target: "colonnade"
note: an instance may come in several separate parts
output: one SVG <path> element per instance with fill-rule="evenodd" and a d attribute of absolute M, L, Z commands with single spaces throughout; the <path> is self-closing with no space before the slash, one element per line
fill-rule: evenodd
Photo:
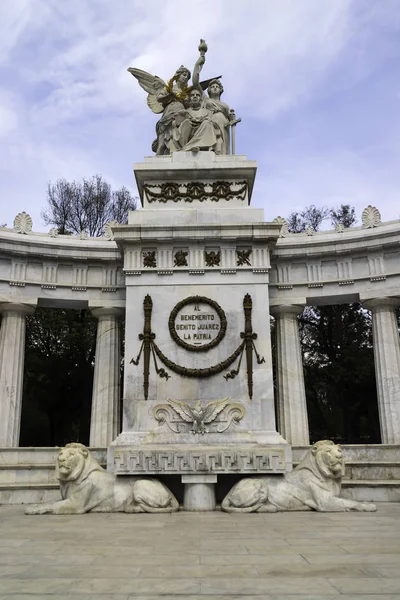
<path fill-rule="evenodd" d="M 123 317 L 124 311 L 119 308 L 92 308 L 92 313 L 98 320 L 96 344 L 96 355 L 93 384 L 90 432 L 90 447 L 106 447 L 118 435 L 120 424 L 120 368 L 121 360 L 120 349 L 121 345 L 119 320 Z M 26 316 L 34 312 L 34 307 L 26 304 L 8 302 L 0 304 L 0 313 L 2 317 L 0 336 L 0 447 L 18 447 L 20 430 L 23 384 L 25 345 Z"/>
<path fill-rule="evenodd" d="M 276 318 L 277 374 L 278 429 L 287 441 L 294 445 L 309 444 L 309 435 L 303 371 L 297 315 L 302 312 L 303 306 L 287 304 L 274 307 L 271 311 Z M 396 309 L 400 304 L 400 298 L 390 298 L 384 297 L 363 301 L 363 307 L 372 312 L 373 344 L 379 415 L 380 419 L 381 440 L 383 444 L 400 444 L 400 341 L 396 315 Z"/>
<path fill-rule="evenodd" d="M 297 316 L 304 306 L 289 304 L 272 307 L 271 311 L 276 320 L 278 428 L 283 437 L 292 445 L 305 445 L 309 443 L 309 434 L 303 369 Z M 90 446 L 106 447 L 117 435 L 120 428 L 120 330 L 119 321 L 124 314 L 121 308 L 96 308 L 91 311 L 98 320 L 90 434 Z M 363 303 L 364 307 L 372 312 L 374 354 L 382 444 L 400 444 L 400 343 L 395 310 L 400 303 L 400 298 L 376 298 Z M 25 317 L 34 312 L 34 306 L 4 301 L 0 306 L 2 317 L 0 336 L 0 447 L 17 447 L 19 442 L 25 347 Z"/>

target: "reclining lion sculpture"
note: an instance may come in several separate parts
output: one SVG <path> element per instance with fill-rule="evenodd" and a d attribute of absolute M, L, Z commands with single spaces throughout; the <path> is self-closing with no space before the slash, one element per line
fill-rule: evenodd
<path fill-rule="evenodd" d="M 361 511 L 376 511 L 376 504 L 359 502 L 340 498 L 341 482 L 344 471 L 344 462 L 341 447 L 330 441 L 324 440 L 316 443 L 294 470 L 283 477 L 275 476 L 243 479 L 236 483 L 223 501 L 221 507 L 225 512 L 266 512 L 314 510 L 322 512 Z"/>
<path fill-rule="evenodd" d="M 77 443 L 70 443 L 60 449 L 56 467 L 60 484 L 61 501 L 48 504 L 31 505 L 26 509 L 25 514 L 81 514 L 89 512 L 161 513 L 172 512 L 179 510 L 179 505 L 176 499 L 164 484 L 154 479 L 138 479 L 134 481 L 120 481 L 112 474 L 104 470 L 84 445 Z"/>

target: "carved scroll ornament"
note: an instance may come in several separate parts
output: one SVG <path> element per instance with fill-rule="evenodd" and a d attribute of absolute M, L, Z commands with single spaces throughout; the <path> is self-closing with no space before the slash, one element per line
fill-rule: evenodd
<path fill-rule="evenodd" d="M 203 434 L 212 432 L 217 433 L 221 433 L 227 430 L 232 423 L 238 424 L 245 414 L 245 410 L 244 406 L 236 402 L 229 402 L 229 398 L 210 402 L 203 406 L 201 400 L 193 407 L 186 402 L 169 399 L 167 404 L 160 404 L 155 406 L 153 412 L 154 417 L 160 425 L 166 424 L 173 433 L 186 433 L 189 431 L 194 434 Z M 210 428 L 206 427 L 210 424 Z"/>

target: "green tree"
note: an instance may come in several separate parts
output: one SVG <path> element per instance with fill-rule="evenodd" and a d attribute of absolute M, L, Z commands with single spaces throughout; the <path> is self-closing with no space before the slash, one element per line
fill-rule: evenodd
<path fill-rule="evenodd" d="M 63 444 L 69 441 L 79 441 L 88 445 L 97 324 L 88 310 L 38 309 L 27 319 L 26 354 L 20 444 L 37 446 Z M 103 235 L 105 223 L 114 219 L 123 224 L 128 222 L 128 211 L 136 209 L 136 201 L 125 187 L 113 192 L 100 174 L 80 182 L 71 182 L 61 179 L 54 184 L 49 184 L 47 194 L 48 207 L 41 212 L 45 223 L 53 225 L 63 234 L 79 233 L 84 230 L 91 236 Z"/>
<path fill-rule="evenodd" d="M 349 205 L 342 205 L 340 207 L 330 209 L 326 206 L 320 207 L 313 205 L 308 206 L 302 211 L 296 211 L 291 213 L 288 218 L 288 228 L 291 233 L 303 233 L 308 227 L 315 231 L 319 230 L 323 222 L 330 217 L 331 219 L 331 223 L 335 226 L 340 223 L 346 228 L 350 227 L 356 222 L 355 209 Z"/>
<path fill-rule="evenodd" d="M 114 220 L 122 224 L 127 222 L 129 211 L 137 209 L 137 200 L 132 197 L 129 191 L 124 187 L 113 192 L 110 185 L 99 174 L 89 179 L 85 179 L 81 182 L 69 182 L 64 179 L 57 180 L 55 184 L 49 183 L 47 191 L 47 200 L 48 206 L 41 213 L 45 225 L 53 225 L 62 234 L 79 234 L 83 231 L 87 232 L 89 236 L 94 237 L 101 236 L 104 232 L 104 227 L 108 221 Z"/>
<path fill-rule="evenodd" d="M 314 231 L 318 231 L 323 221 L 327 219 L 330 213 L 329 209 L 326 206 L 319 208 L 314 205 L 311 205 L 302 211 L 292 212 L 288 218 L 288 228 L 291 233 L 302 233 L 310 226 Z"/>
<path fill-rule="evenodd" d="M 21 425 L 20 446 L 46 446 L 61 445 L 71 441 L 89 442 L 89 429 L 91 406 L 91 398 L 95 352 L 97 321 L 87 310 L 67 310 L 38 308 L 33 315 L 27 317 L 24 392 Z"/>
<path fill-rule="evenodd" d="M 348 205 L 344 205 L 342 204 L 339 208 L 330 210 L 331 223 L 335 227 L 341 223 L 346 229 L 352 226 L 358 221 L 355 214 L 355 208 Z"/>
<path fill-rule="evenodd" d="M 349 443 L 378 443 L 380 439 L 372 341 L 371 315 L 358 304 L 307 307 L 299 318 L 301 342 L 311 438 L 313 442 L 326 437 Z"/>
<path fill-rule="evenodd" d="M 326 306 L 307 306 L 299 317 L 300 337 L 302 352 L 311 441 L 315 442 L 319 439 L 330 438 L 349 443 L 380 442 L 379 422 L 372 341 L 371 315 L 358 304 Z M 288 219 L 289 230 L 294 233 L 299 233 L 310 227 L 317 232 L 322 224 L 329 216 L 333 225 L 342 224 L 346 229 L 356 223 L 355 209 L 349 205 L 342 205 L 337 208 L 317 207 L 312 205 L 301 211 L 291 213 Z"/>

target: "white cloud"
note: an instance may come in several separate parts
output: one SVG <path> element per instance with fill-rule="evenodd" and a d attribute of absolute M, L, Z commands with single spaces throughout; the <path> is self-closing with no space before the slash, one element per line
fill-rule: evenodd
<path fill-rule="evenodd" d="M 0 142 L 1 138 L 5 138 L 17 129 L 18 123 L 18 117 L 17 113 L 10 104 L 6 100 L 2 98 L 0 92 Z M 0 166 L 1 164 L 1 157 L 0 159 Z"/>
<path fill-rule="evenodd" d="M 32 15 L 33 3 L 28 0 L 4 0 L 0 5 L 0 22 L 1 26 L 0 45 L 0 63 L 7 61 L 9 53 L 17 43 L 20 43 L 20 37 L 23 32 L 29 25 L 29 21 Z"/>
<path fill-rule="evenodd" d="M 395 140 L 391 140 L 393 161 L 381 175 L 372 159 L 357 161 L 357 151 L 332 148 L 326 135 L 326 151 L 321 155 L 301 147 L 304 107 L 351 87 L 380 69 L 385 62 L 400 53 L 391 34 L 399 24 L 398 0 L 388 0 L 378 3 L 373 0 L 252 0 L 166 0 L 101 0 L 60 2 L 56 0 L 4 0 L 0 4 L 0 74 L 9 91 L 0 96 L 0 188 L 23 204 L 22 211 L 34 205 L 37 215 L 43 205 L 47 181 L 58 177 L 77 178 L 101 172 L 117 185 L 132 183 L 131 164 L 149 154 L 157 117 L 146 107 L 146 95 L 126 69 L 133 65 L 168 79 L 182 62 L 191 69 L 198 55 L 197 46 L 201 37 L 206 39 L 209 49 L 203 73 L 205 78 L 223 74 L 226 100 L 243 119 L 239 136 L 239 144 L 250 147 L 249 156 L 260 161 L 256 189 L 278 198 L 287 211 L 315 202 L 327 203 L 352 196 L 352 204 L 392 193 L 397 184 Z M 278 132 L 272 140 L 268 135 L 279 120 L 290 119 L 294 124 L 289 136 L 300 139 L 288 149 L 285 138 L 282 144 Z M 16 204 L 8 203 L 6 210 L 15 213 Z M 35 230 L 41 227 L 35 217 Z M 262 205 L 263 197 L 254 200 Z M 10 223 L 14 215 L 5 217 Z"/>
<path fill-rule="evenodd" d="M 51 8 L 28 20 L 20 15 L 20 22 L 39 45 L 43 35 L 47 52 L 45 58 L 39 49 L 37 70 L 21 65 L 22 77 L 32 84 L 47 82 L 54 88 L 49 95 L 35 106 L 35 118 L 57 123 L 99 110 L 127 110 L 141 98 L 125 70 L 131 63 L 168 78 L 182 62 L 191 67 L 197 57 L 197 44 L 200 37 L 206 38 L 210 47 L 204 72 L 206 76 L 223 73 L 232 98 L 259 116 L 270 116 L 296 103 L 314 89 L 323 73 L 338 56 L 346 42 L 349 29 L 351 0 L 342 0 L 317 2 L 313 0 L 248 3 L 231 0 L 229 7 L 225 1 L 194 1 L 190 3 L 174 0 L 163 4 L 154 1 L 144 2 L 91 2 L 50 3 Z M 135 8 L 142 14 L 141 22 L 135 18 Z M 31 7 L 43 4 L 31 0 Z"/>
<path fill-rule="evenodd" d="M 272 220 L 278 213 L 286 218 L 292 211 L 300 211 L 312 204 L 319 206 L 337 207 L 344 203 L 355 207 L 359 225 L 361 221 L 361 215 L 364 208 L 370 204 L 377 207 L 381 212 L 383 221 L 400 218 L 399 198 L 400 180 L 400 173 L 393 175 L 390 169 L 371 165 L 370 161 L 364 157 L 343 149 L 322 154 L 298 157 L 295 163 L 282 162 L 281 158 L 270 166 L 270 177 L 258 177 L 254 197 L 254 206 L 264 207 L 266 220 Z M 330 228 L 328 221 L 323 227 Z"/>

